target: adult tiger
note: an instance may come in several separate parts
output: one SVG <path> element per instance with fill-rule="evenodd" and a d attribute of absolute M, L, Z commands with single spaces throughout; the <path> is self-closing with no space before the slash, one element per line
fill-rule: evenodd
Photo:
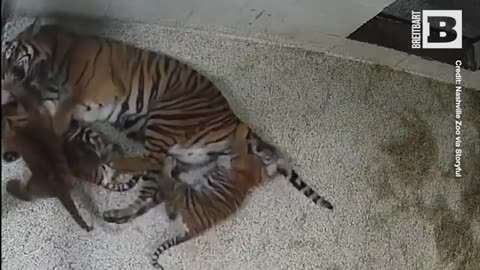
<path fill-rule="evenodd" d="M 6 42 L 4 56 L 5 69 L 2 73 L 2 81 L 11 79 L 36 81 L 43 84 L 52 84 L 57 91 L 45 91 L 42 95 L 55 116 L 55 130 L 60 133 L 68 129 L 71 119 L 87 121 L 106 121 L 128 133 L 129 137 L 143 140 L 146 153 L 144 157 L 136 156 L 119 158 L 112 164 L 116 169 L 136 171 L 149 168 L 156 163 L 160 164 L 165 154 L 172 146 L 187 141 L 195 145 L 207 145 L 229 140 L 237 129 L 241 121 L 234 113 L 226 99 L 215 85 L 206 77 L 188 65 L 164 54 L 138 48 L 119 41 L 91 36 L 79 35 L 55 25 L 41 25 L 38 19 L 11 41 Z M 332 205 L 314 191 L 291 169 L 286 167 L 286 161 L 278 156 L 276 148 L 268 148 L 268 155 L 262 155 L 264 149 L 258 147 L 266 145 L 258 136 L 251 136 L 250 140 L 256 142 L 257 149 L 253 151 L 261 157 L 267 166 L 276 168 L 270 171 L 271 176 L 277 173 L 287 176 L 292 184 L 306 196 L 315 202 L 332 210 Z"/>

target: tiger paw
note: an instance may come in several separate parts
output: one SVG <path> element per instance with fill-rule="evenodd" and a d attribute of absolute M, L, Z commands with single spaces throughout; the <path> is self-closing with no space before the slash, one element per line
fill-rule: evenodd
<path fill-rule="evenodd" d="M 131 183 L 132 179 L 136 178 L 138 176 L 135 176 L 129 173 L 124 173 L 116 175 L 115 180 L 116 183 Z M 137 182 L 136 180 L 135 183 Z"/>
<path fill-rule="evenodd" d="M 93 226 L 91 226 L 85 225 L 87 226 L 82 226 L 83 229 L 87 232 L 91 232 L 93 230 Z"/>
<path fill-rule="evenodd" d="M 21 181 L 17 179 L 12 179 L 14 180 L 9 180 L 6 185 L 6 191 L 10 193 L 15 195 L 20 191 L 21 187 Z"/>
<path fill-rule="evenodd" d="M 112 182 L 112 179 L 113 181 L 115 171 L 110 164 L 105 164 L 101 166 L 102 170 L 102 176 L 103 176 L 101 181 L 102 185 L 106 185 Z"/>
<path fill-rule="evenodd" d="M 50 100 L 46 100 L 44 103 L 45 108 L 46 108 L 50 115 L 52 115 L 52 116 L 56 114 L 56 109 L 57 109 L 55 104 L 54 102 Z"/>
<path fill-rule="evenodd" d="M 103 218 L 106 222 L 110 223 L 121 224 L 127 223 L 129 220 L 129 218 L 122 215 L 122 211 L 118 209 L 114 209 L 116 210 L 109 210 L 104 212 L 103 214 Z"/>
<path fill-rule="evenodd" d="M 4 161 L 8 163 L 18 160 L 20 157 L 19 153 L 14 151 L 7 151 L 3 153 L 2 158 Z"/>
<path fill-rule="evenodd" d="M 11 195 L 18 199 L 25 201 L 30 201 L 30 197 L 25 192 L 22 186 L 22 185 L 21 181 L 17 179 L 12 179 L 14 180 L 9 180 L 6 185 L 6 191 Z"/>
<path fill-rule="evenodd" d="M 109 189 L 112 190 L 116 191 L 121 192 L 127 191 L 134 187 L 138 182 L 139 178 L 131 175 L 132 174 L 121 174 L 114 177 L 114 182 L 110 184 L 110 185 Z"/>

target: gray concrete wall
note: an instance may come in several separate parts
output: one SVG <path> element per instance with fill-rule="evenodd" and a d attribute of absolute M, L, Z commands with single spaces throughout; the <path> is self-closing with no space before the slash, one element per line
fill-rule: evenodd
<path fill-rule="evenodd" d="M 58 14 L 122 20 L 127 21 L 158 23 L 163 26 L 175 26 L 175 28 L 197 29 L 240 37 L 255 38 L 266 41 L 271 41 L 293 47 L 302 47 L 308 50 L 320 51 L 344 58 L 354 59 L 370 63 L 384 65 L 452 84 L 453 66 L 428 60 L 390 49 L 346 39 L 347 36 L 395 0 L 199 0 L 33 0 L 13 0 L 12 9 L 18 15 L 27 15 L 32 16 Z M 480 89 L 480 71 L 473 72 L 465 70 L 463 74 L 465 87 Z"/>
<path fill-rule="evenodd" d="M 254 0 L 122 0 L 12 0 L 15 11 L 23 15 L 36 15 L 47 14 L 52 12 L 93 17 L 152 22 L 160 21 L 188 25 L 210 25 L 226 27 L 248 32 L 259 32 L 286 35 L 293 39 L 304 39 L 319 33 L 345 37 L 395 0 Z"/>

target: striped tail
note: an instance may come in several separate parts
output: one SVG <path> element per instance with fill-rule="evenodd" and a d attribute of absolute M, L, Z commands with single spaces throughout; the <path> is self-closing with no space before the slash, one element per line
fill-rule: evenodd
<path fill-rule="evenodd" d="M 333 205 L 322 196 L 320 195 L 314 190 L 306 183 L 304 182 L 294 170 L 291 170 L 291 174 L 288 180 L 295 188 L 301 192 L 308 198 L 316 204 L 318 205 L 319 204 L 324 207 L 328 209 L 333 210 Z M 283 176 L 287 177 L 289 176 L 285 175 Z"/>
<path fill-rule="evenodd" d="M 277 148 L 261 139 L 261 138 L 251 130 L 248 142 L 250 146 L 250 151 L 260 159 L 264 164 L 268 176 L 273 177 L 278 173 L 282 175 L 289 180 L 289 181 L 295 188 L 301 192 L 308 198 L 316 204 L 319 204 L 324 207 L 331 210 L 333 208 L 332 204 L 321 196 L 299 177 L 298 173 L 294 170 L 290 169 L 287 161 L 281 154 Z"/>
<path fill-rule="evenodd" d="M 180 244 L 188 240 L 189 238 L 187 235 L 185 236 L 176 236 L 165 241 L 158 247 L 152 256 L 152 259 L 151 264 L 157 269 L 164 269 L 162 265 L 158 262 L 159 258 L 164 252 L 172 247 Z"/>

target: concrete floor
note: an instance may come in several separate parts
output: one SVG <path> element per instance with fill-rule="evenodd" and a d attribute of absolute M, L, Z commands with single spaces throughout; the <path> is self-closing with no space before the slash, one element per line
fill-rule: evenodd
<path fill-rule="evenodd" d="M 321 269 L 329 270 L 360 269 L 478 269 L 480 254 L 480 91 L 465 89 L 462 94 L 462 124 L 463 178 L 453 178 L 454 142 L 454 86 L 375 65 L 371 65 L 271 43 L 255 42 L 208 33 L 140 24 L 124 24 L 117 22 L 105 27 L 87 26 L 109 36 L 176 56 L 192 64 L 211 76 L 217 82 L 241 117 L 254 124 L 261 134 L 284 150 L 306 180 L 334 204 L 335 210 L 331 212 L 312 205 L 283 179 L 272 181 L 256 190 L 237 216 L 203 236 L 172 249 L 160 258 L 166 269 Z M 58 202 L 51 200 L 22 204 L 4 192 L 7 179 L 26 175 L 22 160 L 11 164 L 2 164 L 2 267 L 8 270 L 52 269 L 148 269 L 148 259 L 155 246 L 165 239 L 167 224 L 160 207 L 129 224 L 121 226 L 107 225 L 83 208 L 84 218 L 95 223 L 95 230 L 89 234 L 81 231 Z M 101 210 L 127 205 L 136 196 L 136 190 L 123 194 L 113 194 L 92 186 L 85 186 Z M 15 20 L 12 28 L 23 27 L 28 20 Z"/>

